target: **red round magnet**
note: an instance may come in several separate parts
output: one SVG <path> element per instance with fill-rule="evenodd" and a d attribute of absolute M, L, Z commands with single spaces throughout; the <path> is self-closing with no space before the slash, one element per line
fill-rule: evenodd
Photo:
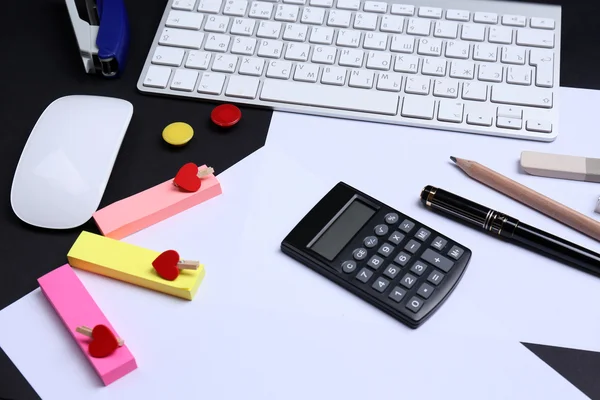
<path fill-rule="evenodd" d="M 230 104 L 223 104 L 214 108 L 211 114 L 211 118 L 214 123 L 219 126 L 224 127 L 229 127 L 235 125 L 241 118 L 241 112 L 239 108 L 234 105 Z"/>

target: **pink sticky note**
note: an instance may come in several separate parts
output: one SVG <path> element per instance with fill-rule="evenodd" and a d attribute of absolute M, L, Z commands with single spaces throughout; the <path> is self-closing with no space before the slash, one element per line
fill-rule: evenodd
<path fill-rule="evenodd" d="M 136 361 L 126 344 L 117 348 L 115 352 L 104 358 L 95 358 L 89 355 L 88 348 L 91 338 L 75 331 L 78 326 L 86 326 L 90 328 L 100 324 L 107 326 L 118 338 L 119 336 L 68 263 L 39 278 L 38 282 L 42 291 L 61 319 L 67 330 L 79 346 L 105 385 L 108 385 L 137 368 Z"/>
<path fill-rule="evenodd" d="M 221 194 L 222 190 L 219 182 L 213 174 L 203 177 L 200 189 L 195 192 L 187 192 L 180 189 L 173 184 L 172 179 L 137 194 L 114 203 L 94 213 L 93 217 L 99 229 L 104 236 L 119 240 L 134 233 L 175 215 Z"/>

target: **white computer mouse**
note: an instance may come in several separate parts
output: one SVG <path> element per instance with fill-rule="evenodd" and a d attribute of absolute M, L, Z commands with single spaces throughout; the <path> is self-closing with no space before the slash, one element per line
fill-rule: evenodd
<path fill-rule="evenodd" d="M 133 113 L 133 105 L 125 100 L 108 97 L 85 95 L 73 95 L 57 99 L 46 108 L 35 125 L 24 148 L 17 166 L 11 189 L 11 203 L 14 213 L 23 221 L 34 226 L 53 229 L 67 229 L 79 226 L 87 222 L 98 208 Z"/>

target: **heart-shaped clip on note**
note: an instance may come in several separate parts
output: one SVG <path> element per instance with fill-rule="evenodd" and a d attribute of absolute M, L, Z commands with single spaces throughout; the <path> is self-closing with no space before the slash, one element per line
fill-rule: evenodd
<path fill-rule="evenodd" d="M 199 171 L 199 167 L 195 164 L 190 162 L 182 166 L 176 175 L 173 181 L 174 185 L 182 189 L 190 192 L 194 192 L 198 191 L 201 186 L 201 178 L 214 173 L 214 169 L 210 167 L 205 168 Z"/>
<path fill-rule="evenodd" d="M 84 335 L 93 338 L 88 348 L 88 351 L 91 356 L 97 358 L 103 358 L 112 354 L 118 347 L 123 346 L 124 342 L 122 339 L 116 337 L 113 333 L 107 326 L 100 324 L 91 329 L 85 326 L 80 326 L 76 328 L 76 331 Z"/>
<path fill-rule="evenodd" d="M 179 275 L 181 269 L 191 269 L 195 270 L 199 268 L 199 261 L 182 260 L 176 250 L 167 250 L 160 254 L 152 263 L 152 264 L 158 275 L 167 280 L 174 281 Z"/>

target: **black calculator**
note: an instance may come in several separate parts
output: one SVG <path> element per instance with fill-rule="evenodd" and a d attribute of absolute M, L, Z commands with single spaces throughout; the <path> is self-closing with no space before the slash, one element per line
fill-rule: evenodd
<path fill-rule="evenodd" d="M 293 229 L 282 242 L 281 247 L 283 252 L 302 263 L 410 327 L 417 328 L 429 318 L 445 301 L 460 281 L 471 257 L 470 249 L 410 217 L 344 183 L 340 182 L 321 199 Z"/>

